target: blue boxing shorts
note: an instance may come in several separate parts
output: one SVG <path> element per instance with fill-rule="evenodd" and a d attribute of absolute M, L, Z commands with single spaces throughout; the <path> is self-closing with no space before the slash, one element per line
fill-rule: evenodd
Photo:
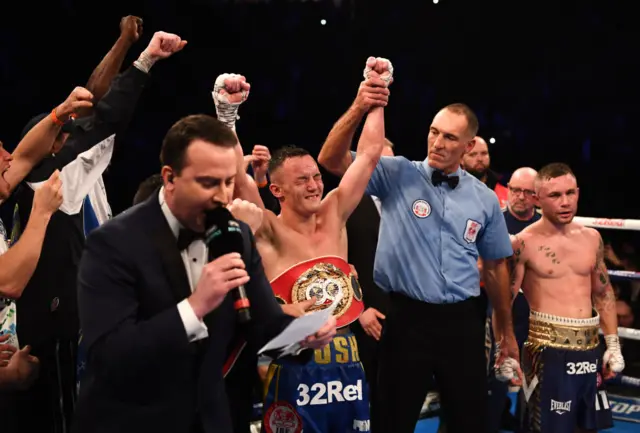
<path fill-rule="evenodd" d="M 522 389 L 526 403 L 525 427 L 524 431 L 530 433 L 573 433 L 577 427 L 586 430 L 599 430 L 612 426 L 612 415 L 600 373 L 602 354 L 598 339 L 599 323 L 599 315 L 588 319 L 570 319 L 531 311 L 529 331 L 529 336 L 522 351 L 522 368 L 525 375 L 523 382 Z"/>
<path fill-rule="evenodd" d="M 267 386 L 263 417 L 262 431 L 268 433 L 345 433 L 366 432 L 370 431 L 368 389 L 363 368 L 359 357 L 355 335 L 349 332 L 335 336 L 331 343 L 322 350 L 316 350 L 311 361 L 302 364 L 293 359 L 277 359 L 270 365 L 267 377 Z"/>

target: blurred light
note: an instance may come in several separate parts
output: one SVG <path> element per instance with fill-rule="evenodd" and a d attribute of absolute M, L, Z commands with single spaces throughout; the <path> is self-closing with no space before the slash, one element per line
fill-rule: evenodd
<path fill-rule="evenodd" d="M 326 25 L 326 21 L 327 20 L 323 19 L 320 21 L 321 25 L 324 25 L 322 26 Z"/>
<path fill-rule="evenodd" d="M 496 142 L 495 138 L 491 137 L 489 141 L 492 145 L 493 144 Z"/>
<path fill-rule="evenodd" d="M 439 0 L 433 0 L 434 5 L 435 4 L 438 4 L 439 2 Z"/>

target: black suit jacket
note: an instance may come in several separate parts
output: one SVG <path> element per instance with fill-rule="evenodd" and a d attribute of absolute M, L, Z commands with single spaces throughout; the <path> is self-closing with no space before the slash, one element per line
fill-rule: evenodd
<path fill-rule="evenodd" d="M 188 433 L 200 420 L 205 433 L 232 433 L 232 428 L 222 370 L 231 340 L 244 332 L 254 347 L 258 347 L 284 329 L 291 319 L 283 313 L 265 276 L 254 239 L 247 225 L 241 224 L 245 240 L 244 260 L 251 278 L 246 288 L 251 304 L 252 321 L 250 326 L 240 329 L 237 324 L 231 295 L 205 319 L 210 337 L 199 342 L 189 342 L 176 305 L 191 294 L 185 267 L 177 247 L 177 242 L 160 207 L 157 194 L 153 194 L 148 200 L 113 219 L 90 234 L 79 266 L 78 291 L 80 318 L 88 356 L 88 362 L 79 397 L 73 431 L 79 433 L 155 433 L 159 432 Z"/>
<path fill-rule="evenodd" d="M 77 267 L 81 256 L 85 239 L 83 225 L 83 211 L 71 216 L 60 210 L 53 214 L 46 231 L 40 258 L 33 275 L 17 303 L 20 314 L 17 330 L 21 344 L 34 346 L 34 356 L 45 356 L 40 351 L 40 345 L 55 337 L 77 342 L 78 334 L 78 318 L 76 292 Z M 31 213 L 34 191 L 26 184 L 44 181 L 56 170 L 64 171 L 66 166 L 77 159 L 79 155 L 97 145 L 114 134 L 121 132 L 131 118 L 149 75 L 132 66 L 113 80 L 109 90 L 95 106 L 92 116 L 76 120 L 77 127 L 58 154 L 43 159 L 27 176 L 16 192 L 16 199 L 18 204 L 20 227 L 25 228 Z M 66 185 L 73 191 L 75 185 Z"/>

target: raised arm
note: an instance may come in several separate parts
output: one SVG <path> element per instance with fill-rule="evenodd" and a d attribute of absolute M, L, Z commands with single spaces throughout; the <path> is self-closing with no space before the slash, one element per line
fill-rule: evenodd
<path fill-rule="evenodd" d="M 358 144 L 357 153 L 357 157 L 346 171 L 334 193 L 337 200 L 338 212 L 343 221 L 347 220 L 362 199 L 372 174 L 380 159 L 384 144 L 384 108 L 378 107 L 372 110 L 368 115 Z"/>
<path fill-rule="evenodd" d="M 217 118 L 235 132 L 239 106 L 247 100 L 250 92 L 250 85 L 242 75 L 225 73 L 216 78 L 212 95 L 216 110 Z M 276 217 L 274 213 L 266 209 L 255 181 L 247 172 L 247 168 L 241 143 L 239 139 L 235 147 L 237 172 L 235 177 L 234 198 L 239 198 L 253 203 L 264 211 L 262 223 L 255 236 L 261 237 L 271 233 L 272 227 L 272 222 Z"/>
<path fill-rule="evenodd" d="M 345 222 L 359 203 L 366 190 L 368 184 L 381 156 L 385 141 L 384 108 L 387 102 L 383 102 L 371 109 L 367 116 L 358 144 L 355 160 L 348 166 L 338 187 L 331 195 L 337 198 L 337 207 L 340 218 Z M 377 80 L 386 92 L 379 94 L 384 98 L 388 97 L 388 91 L 387 86 L 393 81 L 393 66 L 388 59 L 370 57 L 367 61 L 364 75 L 366 80 Z M 353 160 L 349 151 L 349 146 L 343 142 L 342 146 L 346 156 Z"/>
<path fill-rule="evenodd" d="M 63 124 L 71 116 L 80 109 L 92 106 L 92 94 L 84 88 L 76 87 L 64 102 L 57 107 L 36 125 L 30 129 L 20 142 L 12 154 L 12 163 L 4 176 L 12 191 L 33 169 L 44 157 L 51 153 L 51 149 L 54 141 L 60 132 Z"/>
<path fill-rule="evenodd" d="M 0 255 L 0 295 L 13 299 L 19 298 L 34 272 L 40 257 L 46 229 L 52 215 L 60 206 L 62 202 L 62 187 L 57 170 L 42 186 L 35 191 L 32 210 L 27 224 L 23 233 L 17 243 L 4 254 Z"/>
<path fill-rule="evenodd" d="M 318 163 L 331 173 L 337 176 L 343 176 L 353 161 L 350 154 L 351 145 L 356 130 L 368 110 L 356 105 L 366 81 L 361 84 L 358 96 L 356 101 L 338 121 L 334 125 L 325 141 L 318 157 Z"/>
<path fill-rule="evenodd" d="M 142 33 L 142 19 L 134 16 L 128 16 L 121 19 L 120 24 L 120 35 L 113 46 L 91 74 L 86 87 L 94 96 L 94 103 L 97 103 L 108 91 L 112 81 L 119 72 L 121 68 L 127 53 L 133 44 L 137 42 Z M 91 108 L 78 110 L 78 116 L 83 117 L 91 114 Z"/>
<path fill-rule="evenodd" d="M 353 161 L 350 152 L 351 146 L 356 129 L 366 114 L 375 107 L 386 107 L 388 102 L 389 90 L 385 81 L 377 76 L 372 76 L 361 83 L 355 100 L 351 106 L 332 128 L 318 156 L 318 163 L 331 173 L 337 176 L 343 176 Z"/>
<path fill-rule="evenodd" d="M 150 69 L 158 61 L 166 58 L 183 49 L 187 42 L 182 40 L 179 36 L 163 32 L 156 32 L 147 47 L 133 65 L 115 78 L 108 92 L 96 105 L 91 117 L 77 120 L 78 131 L 72 134 L 55 158 L 49 158 L 45 160 L 30 174 L 31 182 L 41 181 L 43 177 L 47 177 L 56 169 L 62 170 L 66 166 L 76 159 L 78 155 L 92 148 L 123 129 L 127 125 L 133 114 L 138 100 L 146 83 Z"/>
<path fill-rule="evenodd" d="M 618 327 L 616 305 L 616 298 L 608 276 L 608 272 L 604 260 L 604 244 L 600 235 L 596 230 L 588 229 L 591 234 L 596 238 L 598 245 L 596 256 L 596 260 L 591 274 L 592 294 L 592 301 L 596 310 L 600 317 L 600 326 L 604 335 L 607 348 L 603 357 L 603 361 L 605 368 L 605 376 L 609 378 L 622 371 L 625 365 L 624 360 L 622 356 L 618 334 Z"/>

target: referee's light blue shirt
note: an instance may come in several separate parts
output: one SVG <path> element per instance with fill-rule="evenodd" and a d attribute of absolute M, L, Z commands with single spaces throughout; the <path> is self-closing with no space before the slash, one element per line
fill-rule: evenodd
<path fill-rule="evenodd" d="M 378 197 L 383 203 L 379 238 L 374 267 L 374 281 L 387 292 L 397 292 L 418 300 L 437 304 L 458 302 L 480 294 L 480 277 L 477 265 L 478 255 L 487 261 L 511 256 L 513 251 L 504 218 L 496 194 L 474 177 L 461 169 L 451 175 L 459 175 L 459 183 L 453 191 L 446 182 L 436 187 L 431 183 L 432 168 L 424 161 L 410 161 L 403 157 L 382 157 L 374 171 L 367 188 L 367 193 Z"/>

